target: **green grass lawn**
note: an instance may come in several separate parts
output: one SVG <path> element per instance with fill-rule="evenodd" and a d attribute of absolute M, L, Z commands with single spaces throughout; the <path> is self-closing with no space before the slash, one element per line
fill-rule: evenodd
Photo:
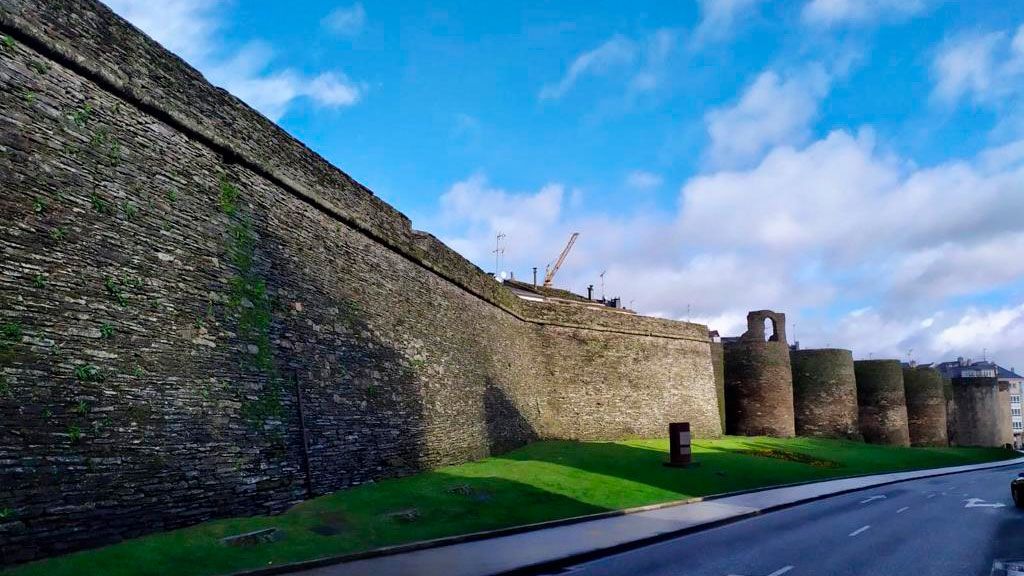
<path fill-rule="evenodd" d="M 280 515 L 217 520 L 184 529 L 139 538 L 108 547 L 27 564 L 2 573 L 16 576 L 104 575 L 210 575 L 366 550 L 378 547 L 632 507 L 692 497 L 794 482 L 880 472 L 967 464 L 1013 457 L 1015 453 L 997 449 L 940 448 L 896 448 L 833 440 L 728 437 L 694 442 L 694 455 L 702 466 L 686 469 L 664 467 L 668 440 L 642 440 L 618 442 L 587 442 L 549 441 L 535 443 L 501 456 L 403 478 L 361 486 L 304 502 Z M 284 540 L 251 548 L 231 548 L 218 543 L 221 537 L 273 526 L 285 531 Z"/>

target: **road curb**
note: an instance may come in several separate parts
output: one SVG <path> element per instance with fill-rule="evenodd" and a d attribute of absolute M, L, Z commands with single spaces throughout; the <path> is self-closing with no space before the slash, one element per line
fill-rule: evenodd
<path fill-rule="evenodd" d="M 861 487 L 851 488 L 805 498 L 744 513 L 739 513 L 731 517 L 616 545 L 570 555 L 560 558 L 491 574 L 490 576 L 525 576 L 534 575 L 542 571 L 554 570 L 655 544 L 683 536 L 716 528 L 768 513 L 782 510 L 842 495 L 906 482 L 985 470 L 991 470 L 1024 465 L 1024 458 L 1018 458 L 1008 463 L 993 462 L 991 466 L 984 466 L 967 470 L 943 471 L 944 468 L 916 470 L 870 475 L 862 475 L 826 480 L 822 482 L 860 478 L 900 473 L 937 471 L 936 473 L 915 477 L 882 482 Z M 818 482 L 799 483 L 745 491 L 735 495 L 740 495 L 803 485 L 813 484 Z M 714 498 L 704 498 L 706 500 L 723 499 L 727 495 Z"/>
<path fill-rule="evenodd" d="M 966 470 L 949 470 L 965 466 L 924 469 L 899 470 L 877 474 L 865 474 L 776 485 L 659 503 L 645 506 L 604 512 L 505 528 L 408 543 L 348 554 L 328 557 L 232 573 L 228 576 L 272 576 L 436 548 L 497 538 L 541 530 L 704 502 L 709 502 L 743 495 L 834 481 L 919 472 L 935 472 L 914 478 L 901 479 L 860 487 L 841 490 L 744 513 L 662 534 L 529 565 L 497 573 L 492 576 L 519 576 L 562 567 L 626 551 L 689 534 L 711 529 L 763 514 L 857 491 L 925 478 L 937 477 L 982 470 L 1024 465 L 1024 457 L 1011 460 L 978 464 L 978 468 Z"/>

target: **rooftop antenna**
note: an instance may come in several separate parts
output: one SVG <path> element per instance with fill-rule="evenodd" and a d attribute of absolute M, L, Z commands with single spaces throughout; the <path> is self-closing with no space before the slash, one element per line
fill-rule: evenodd
<path fill-rule="evenodd" d="M 604 301 L 606 297 L 605 296 L 605 277 L 607 270 L 603 270 L 599 275 L 600 279 L 601 291 L 601 300 Z"/>
<path fill-rule="evenodd" d="M 504 253 L 504 249 L 501 244 L 502 239 L 504 239 L 507 235 L 499 231 L 496 235 L 496 247 L 494 251 L 495 257 L 495 275 L 499 276 L 501 272 L 501 258 Z"/>
<path fill-rule="evenodd" d="M 907 354 L 908 363 L 912 362 L 912 356 L 914 349 L 912 348 L 910 349 L 908 349 Z"/>

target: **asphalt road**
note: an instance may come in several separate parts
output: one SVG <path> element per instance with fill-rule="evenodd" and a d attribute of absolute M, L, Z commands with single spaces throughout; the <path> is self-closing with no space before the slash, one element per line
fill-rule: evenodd
<path fill-rule="evenodd" d="M 1003 468 L 919 480 L 838 496 L 757 517 L 544 574 L 658 576 L 973 576 L 991 576 L 994 561 L 1024 559 L 1024 510 L 1014 508 L 1008 486 L 1019 470 Z"/>

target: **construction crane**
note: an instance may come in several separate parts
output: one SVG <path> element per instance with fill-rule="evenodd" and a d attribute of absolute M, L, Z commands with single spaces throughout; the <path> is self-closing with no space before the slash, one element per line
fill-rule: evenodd
<path fill-rule="evenodd" d="M 553 266 L 549 266 L 543 283 L 543 287 L 552 287 L 554 277 L 564 262 L 577 239 L 580 234 L 577 232 L 573 232 L 566 245 Z"/>

